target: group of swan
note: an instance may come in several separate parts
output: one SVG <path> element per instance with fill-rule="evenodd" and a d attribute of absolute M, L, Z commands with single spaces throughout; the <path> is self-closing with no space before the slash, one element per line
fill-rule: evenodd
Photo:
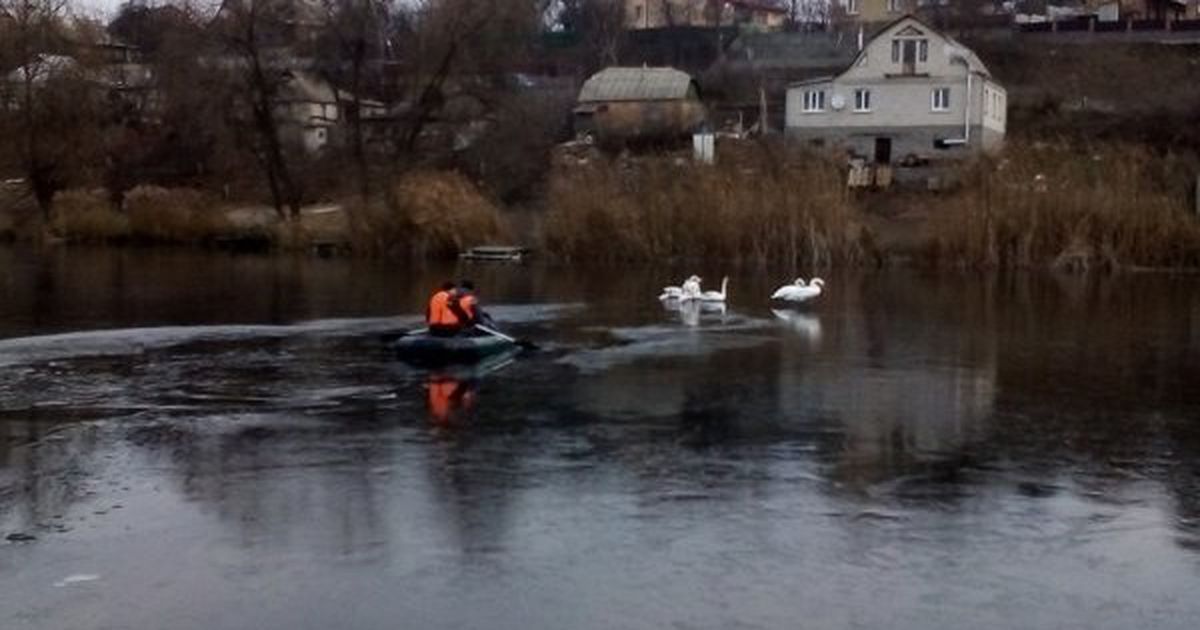
<path fill-rule="evenodd" d="M 694 301 L 718 303 L 723 303 L 727 300 L 728 277 L 723 277 L 720 291 L 701 291 L 700 276 L 692 275 L 679 286 L 665 286 L 659 297 L 659 301 Z"/>
<path fill-rule="evenodd" d="M 728 298 L 728 277 L 723 277 L 720 291 L 702 291 L 700 276 L 692 275 L 686 279 L 680 286 L 670 286 L 664 287 L 659 297 L 660 302 L 675 301 L 684 302 L 696 300 L 701 302 L 724 303 Z M 821 278 L 814 278 L 808 282 L 801 278 L 797 278 L 793 283 L 781 287 L 772 294 L 771 299 L 782 300 L 799 303 L 810 300 L 820 295 L 825 283 Z"/>

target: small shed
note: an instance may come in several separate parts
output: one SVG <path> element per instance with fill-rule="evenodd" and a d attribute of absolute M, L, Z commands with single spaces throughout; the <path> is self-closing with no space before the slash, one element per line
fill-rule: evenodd
<path fill-rule="evenodd" d="M 590 77 L 582 86 L 574 112 L 576 134 L 591 135 L 601 141 L 665 140 L 688 136 L 706 126 L 707 116 L 698 85 L 687 73 L 672 68 L 628 67 L 609 67 Z"/>

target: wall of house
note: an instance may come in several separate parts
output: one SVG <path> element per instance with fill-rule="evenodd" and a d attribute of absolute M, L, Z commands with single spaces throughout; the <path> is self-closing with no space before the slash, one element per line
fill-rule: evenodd
<path fill-rule="evenodd" d="M 625 0 L 625 24 L 628 29 L 662 28 L 668 26 L 707 26 L 716 19 L 706 0 Z"/>
<path fill-rule="evenodd" d="M 873 157 L 875 138 L 887 138 L 891 141 L 893 161 L 911 153 L 918 157 L 950 156 L 981 148 L 990 149 L 1000 146 L 1006 127 L 1007 96 L 1003 88 L 985 76 L 986 69 L 974 54 L 917 22 L 905 21 L 872 40 L 850 68 L 833 80 L 798 84 L 788 89 L 785 104 L 785 125 L 788 134 L 799 139 L 846 146 L 864 155 Z M 924 61 L 916 53 L 911 71 L 904 68 L 904 55 L 893 56 L 893 41 L 926 41 Z M 969 147 L 940 141 L 964 139 L 968 124 L 971 130 Z M 813 112 L 811 96 L 823 93 L 823 106 Z M 869 102 L 856 96 L 867 93 Z M 968 67 L 970 76 L 968 99 Z"/>
<path fill-rule="evenodd" d="M 704 124 L 707 118 L 706 108 L 699 100 L 680 100 L 665 101 L 620 101 L 596 104 L 595 111 L 589 116 L 576 116 L 576 132 L 592 132 L 601 141 L 618 141 L 675 137 L 690 134 Z"/>
<path fill-rule="evenodd" d="M 866 23 L 880 23 L 895 20 L 908 13 L 915 11 L 918 4 L 916 0 L 836 0 L 839 7 L 837 12 L 843 21 Z"/>

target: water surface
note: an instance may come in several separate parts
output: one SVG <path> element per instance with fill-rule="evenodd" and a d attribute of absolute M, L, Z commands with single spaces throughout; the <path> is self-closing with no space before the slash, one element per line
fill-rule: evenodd
<path fill-rule="evenodd" d="M 653 298 L 692 269 L 583 272 L 542 266 L 445 268 L 155 251 L 0 252 L 0 627 L 48 629 L 541 628 L 1196 628 L 1200 618 L 1200 390 L 1193 386 L 1200 356 L 1200 278 L 1152 275 L 1111 277 L 928 275 L 910 271 L 827 275 L 827 294 L 805 309 L 774 311 L 764 298 L 794 270 L 733 272 L 728 308 L 675 313 Z M 506 330 L 537 341 L 542 350 L 469 369 L 420 370 L 394 360 L 380 334 L 416 323 L 427 291 L 443 277 L 471 275 Z M 698 269 L 713 286 L 725 269 Z M 36 540 L 3 542 L 13 532 Z"/>

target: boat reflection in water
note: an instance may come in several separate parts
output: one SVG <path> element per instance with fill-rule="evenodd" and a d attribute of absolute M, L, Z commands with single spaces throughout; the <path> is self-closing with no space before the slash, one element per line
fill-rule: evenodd
<path fill-rule="evenodd" d="M 663 302 L 664 309 L 671 312 L 678 313 L 683 324 L 690 327 L 697 327 L 701 324 L 702 316 L 720 316 L 720 321 L 724 323 L 724 317 L 727 311 L 725 302 L 706 302 L 698 300 L 689 300 L 683 301 L 669 300 Z"/>
<path fill-rule="evenodd" d="M 464 422 L 469 419 L 477 404 L 479 384 L 484 377 L 511 364 L 519 352 L 518 348 L 486 358 L 478 363 L 467 365 L 447 365 L 431 370 L 426 378 L 426 399 L 430 422 L 437 426 L 450 426 Z"/>

